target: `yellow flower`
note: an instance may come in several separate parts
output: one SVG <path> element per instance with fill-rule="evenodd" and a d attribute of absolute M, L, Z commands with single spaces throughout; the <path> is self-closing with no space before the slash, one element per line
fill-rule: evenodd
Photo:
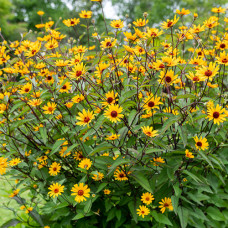
<path fill-rule="evenodd" d="M 194 138 L 196 145 L 195 143 L 195 147 L 199 150 L 204 150 L 208 149 L 209 144 L 208 143 L 206 138 L 202 138 L 202 135 L 199 139 L 196 135 Z"/>
<path fill-rule="evenodd" d="M 157 132 L 159 131 L 155 130 L 153 132 L 153 127 L 146 126 L 142 126 L 144 127 L 141 127 L 144 134 L 150 137 L 154 137 L 158 135 Z"/>
<path fill-rule="evenodd" d="M 115 46 L 117 39 L 109 38 L 105 38 L 105 40 L 103 41 L 101 41 L 101 48 L 105 48 L 103 49 L 107 48 L 111 48 Z"/>
<path fill-rule="evenodd" d="M 16 158 L 12 159 L 10 162 L 9 160 L 9 165 L 12 166 L 12 167 L 17 165 L 22 162 L 20 159 L 21 158 Z"/>
<path fill-rule="evenodd" d="M 225 13 L 226 12 L 226 8 L 219 7 L 217 8 L 215 7 L 214 9 L 213 7 L 211 11 L 215 13 Z"/>
<path fill-rule="evenodd" d="M 111 104 L 115 104 L 118 99 L 115 98 L 119 95 L 118 94 L 117 91 L 115 94 L 114 91 L 109 91 L 111 92 L 107 92 L 105 95 L 106 99 L 104 102 L 100 102 L 102 103 L 102 105 L 106 106 Z"/>
<path fill-rule="evenodd" d="M 158 158 L 153 158 L 154 163 L 152 164 L 155 166 L 159 166 L 159 163 L 165 163 L 164 159 L 160 157 L 156 157 Z"/>
<path fill-rule="evenodd" d="M 80 14 L 79 12 L 79 16 L 82 18 L 91 18 L 92 14 L 92 11 L 88 11 L 82 10 Z"/>
<path fill-rule="evenodd" d="M 63 190 L 64 188 L 65 187 L 58 183 L 54 183 L 47 189 L 51 190 L 47 193 L 51 196 L 50 197 L 56 198 L 54 197 L 57 197 L 63 193 L 65 191 Z"/>
<path fill-rule="evenodd" d="M 204 79 L 199 75 L 194 74 L 194 73 L 190 71 L 188 72 L 190 73 L 185 76 L 190 79 L 190 81 L 191 79 L 193 83 L 200 82 L 200 81 L 204 81 Z"/>
<path fill-rule="evenodd" d="M 148 215 L 150 212 L 150 211 L 147 207 L 143 205 L 144 206 L 139 206 L 139 209 L 137 209 L 137 213 L 140 217 L 141 215 L 143 219 L 144 217 L 144 216 Z"/>
<path fill-rule="evenodd" d="M 84 108 L 83 111 L 78 113 L 79 117 L 78 115 L 76 118 L 79 122 L 76 123 L 76 125 L 80 125 L 81 127 L 81 125 L 85 126 L 86 124 L 89 125 L 89 123 L 94 119 L 94 115 L 92 110 L 90 113 L 89 109 L 87 112 Z"/>
<path fill-rule="evenodd" d="M 30 92 L 32 88 L 32 84 L 30 83 L 28 83 L 24 85 L 19 92 L 22 94 L 29 93 Z"/>
<path fill-rule="evenodd" d="M 84 169 L 88 170 L 91 166 L 92 165 L 92 161 L 90 159 L 86 158 L 82 159 L 80 163 L 79 162 L 78 167 Z"/>
<path fill-rule="evenodd" d="M 79 203 L 87 200 L 85 199 L 90 197 L 90 188 L 88 188 L 88 185 L 84 185 L 83 183 L 79 183 L 79 185 L 77 184 L 74 185 L 71 190 L 73 193 L 70 195 L 75 195 L 76 197 L 75 196 L 75 201 Z"/>
<path fill-rule="evenodd" d="M 82 161 L 80 160 L 84 159 L 84 157 L 81 151 L 77 152 L 75 152 L 74 156 L 73 154 L 74 159 L 79 160 L 77 161 Z"/>
<path fill-rule="evenodd" d="M 80 64 L 76 64 L 72 69 L 73 72 L 71 72 L 69 73 L 69 77 L 77 80 L 81 78 L 85 73 L 85 65 L 84 67 L 83 63 L 78 63 Z"/>
<path fill-rule="evenodd" d="M 141 197 L 141 200 L 143 203 L 148 205 L 151 204 L 154 199 L 152 194 L 148 192 L 144 193 L 143 193 Z"/>
<path fill-rule="evenodd" d="M 34 107 L 39 106 L 42 102 L 42 100 L 40 99 L 34 99 L 32 100 L 31 100 L 27 103 L 30 105 Z"/>
<path fill-rule="evenodd" d="M 217 61 L 215 61 L 222 65 L 224 64 L 226 67 L 228 64 L 228 54 L 224 51 L 222 52 L 220 52 L 220 56 L 218 56 L 216 57 Z"/>
<path fill-rule="evenodd" d="M 167 29 L 171 28 L 172 27 L 178 22 L 179 18 L 180 17 L 176 18 L 176 14 L 174 17 L 174 19 L 170 20 L 168 18 L 166 23 L 165 20 L 162 24 L 162 28 Z"/>
<path fill-rule="evenodd" d="M 107 136 L 106 140 L 114 140 L 119 138 L 120 136 L 121 135 L 114 134 L 112 133 L 111 135 Z"/>
<path fill-rule="evenodd" d="M 145 19 L 140 19 L 142 18 L 138 19 L 135 21 L 133 21 L 133 24 L 137 27 L 141 27 L 145 26 L 148 22 L 148 18 L 147 20 Z"/>
<path fill-rule="evenodd" d="M 174 75 L 174 71 L 172 70 L 168 70 L 167 72 L 161 71 L 159 77 L 161 78 L 157 81 L 160 83 L 164 85 L 173 85 L 171 84 L 175 83 L 176 78 L 177 80 L 178 75 Z"/>
<path fill-rule="evenodd" d="M 55 162 L 53 162 L 50 167 L 49 169 L 49 173 L 51 176 L 55 176 L 56 175 L 60 172 L 61 166 L 59 163 Z"/>
<path fill-rule="evenodd" d="M 0 103 L 0 113 L 4 113 L 5 109 L 6 111 L 7 106 L 6 105 L 2 103 L 1 105 Z"/>
<path fill-rule="evenodd" d="M 78 24 L 79 24 L 80 20 L 78 17 L 78 19 L 74 18 L 73 19 L 69 19 L 65 20 L 67 19 L 63 20 L 63 23 L 68 27 L 74 26 Z"/>
<path fill-rule="evenodd" d="M 180 10 L 176 10 L 176 13 L 180 15 L 185 15 L 190 14 L 190 11 L 185 9 L 186 8 L 182 8 L 181 12 Z"/>
<path fill-rule="evenodd" d="M 168 209 L 172 211 L 173 210 L 172 201 L 171 203 L 171 198 L 164 197 L 166 198 L 162 199 L 162 201 L 158 203 L 161 205 L 158 207 L 162 209 L 160 209 L 163 214 L 167 208 Z"/>
<path fill-rule="evenodd" d="M 104 174 L 100 172 L 97 173 L 99 174 L 93 174 L 93 175 L 92 179 L 96 181 L 99 181 L 103 179 L 104 178 Z"/>
<path fill-rule="evenodd" d="M 160 102 L 160 97 L 155 96 L 154 98 L 153 94 L 150 94 L 148 97 L 144 98 L 143 102 L 143 106 L 142 106 L 145 110 L 149 111 L 153 109 L 159 109 L 159 106 L 157 106 L 164 103 Z"/>
<path fill-rule="evenodd" d="M 122 111 L 122 107 L 121 107 L 117 104 L 112 104 L 110 105 L 109 105 L 107 110 L 104 112 L 104 116 L 110 120 L 111 121 L 115 123 L 122 120 L 119 119 L 122 118 L 123 118 L 124 115 L 119 113 L 123 112 Z"/>
<path fill-rule="evenodd" d="M 47 114 L 53 114 L 56 108 L 57 104 L 52 102 L 53 103 L 49 102 L 48 101 L 47 105 L 42 108 L 44 111 L 45 109 L 44 113 Z"/>
<path fill-rule="evenodd" d="M 76 96 L 72 98 L 72 102 L 74 103 L 78 103 L 82 101 L 83 99 L 84 101 L 84 97 L 81 93 L 81 95 L 76 95 Z"/>
<path fill-rule="evenodd" d="M 60 80 L 58 84 L 59 85 L 62 87 L 59 89 L 60 94 L 61 93 L 65 93 L 63 92 L 69 93 L 69 91 L 71 88 L 71 83 L 69 82 L 65 82 L 63 85 L 64 80 Z"/>
<path fill-rule="evenodd" d="M 45 44 L 46 49 L 49 50 L 56 48 L 59 46 L 58 43 L 59 42 L 54 39 L 51 39 L 50 41 Z"/>
<path fill-rule="evenodd" d="M 216 44 L 215 48 L 217 49 L 224 50 L 228 49 L 228 41 L 224 40 L 216 42 Z"/>
<path fill-rule="evenodd" d="M 219 124 L 223 122 L 226 120 L 226 114 L 224 114 L 225 110 L 225 108 L 222 108 L 223 107 L 218 104 L 215 108 L 214 106 L 208 107 L 207 112 L 208 116 L 205 118 L 208 118 L 210 122 L 212 120 L 214 121 L 214 125 L 215 124 L 221 125 Z"/>
<path fill-rule="evenodd" d="M 123 21 L 119 20 L 114 20 L 113 21 L 112 20 L 110 24 L 113 28 L 120 29 L 124 27 Z"/>
<path fill-rule="evenodd" d="M 103 190 L 105 195 L 108 195 L 112 192 L 108 189 L 105 189 Z"/>
<path fill-rule="evenodd" d="M 210 62 L 209 66 L 201 66 L 198 70 L 197 68 L 196 75 L 198 76 L 205 80 L 207 80 L 207 79 L 211 81 L 212 81 L 213 77 L 217 75 L 219 70 L 219 66 L 216 66 L 216 63 L 214 63 Z"/>
<path fill-rule="evenodd" d="M 44 12 L 43 11 L 39 11 L 36 13 L 40 16 L 44 15 Z"/>
<path fill-rule="evenodd" d="M 28 207 L 25 212 L 26 213 L 28 214 L 29 213 L 33 210 L 33 207 Z"/>
<path fill-rule="evenodd" d="M 194 155 L 190 152 L 189 151 L 187 148 L 185 151 L 185 156 L 188 158 L 194 158 Z"/>
<path fill-rule="evenodd" d="M 114 176 L 115 180 L 122 181 L 128 180 L 128 178 L 123 170 L 121 170 L 117 169 L 114 173 Z"/>
<path fill-rule="evenodd" d="M 10 198 L 17 196 L 20 190 L 21 189 L 17 189 L 12 192 L 14 193 L 11 193 L 9 197 L 12 197 Z"/>

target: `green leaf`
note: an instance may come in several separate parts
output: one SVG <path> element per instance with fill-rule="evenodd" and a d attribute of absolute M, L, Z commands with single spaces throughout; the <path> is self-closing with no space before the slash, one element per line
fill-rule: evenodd
<path fill-rule="evenodd" d="M 131 161 L 127 159 L 123 159 L 123 157 L 121 156 L 117 158 L 110 168 L 110 169 L 107 175 L 108 175 L 114 171 L 114 168 L 115 170 L 118 166 L 129 163 Z"/>
<path fill-rule="evenodd" d="M 189 213 L 187 209 L 182 207 L 178 207 L 178 215 L 180 220 L 181 226 L 181 228 L 185 228 L 187 226 L 188 222 Z"/>
<path fill-rule="evenodd" d="M 207 208 L 206 211 L 209 216 L 213 219 L 217 221 L 226 221 L 226 220 L 224 216 L 219 210 L 219 209 L 211 206 Z"/>
<path fill-rule="evenodd" d="M 186 170 L 184 170 L 183 173 L 187 174 L 189 176 L 194 180 L 199 183 L 203 183 L 202 182 L 197 176 L 190 172 Z"/>
<path fill-rule="evenodd" d="M 121 93 L 124 94 L 120 97 L 119 102 L 120 105 L 126 100 L 130 97 L 131 97 L 137 93 L 137 91 L 138 90 L 134 89 L 126 92 Z"/>
<path fill-rule="evenodd" d="M 177 128 L 179 133 L 181 137 L 182 142 L 183 140 L 184 147 L 185 149 L 187 142 L 187 133 L 184 131 L 182 126 L 178 126 Z"/>
<path fill-rule="evenodd" d="M 135 204 L 133 199 L 128 203 L 128 207 L 132 215 L 135 222 L 137 223 L 138 222 L 137 219 L 136 208 L 136 204 Z"/>
<path fill-rule="evenodd" d="M 38 129 L 40 130 L 39 131 L 44 143 L 45 145 L 47 141 L 47 131 L 46 127 L 42 127 Z"/>
<path fill-rule="evenodd" d="M 178 205 L 179 201 L 179 197 L 175 196 L 171 196 L 171 200 L 175 214 L 177 214 Z"/>
<path fill-rule="evenodd" d="M 66 140 L 57 140 L 54 145 L 53 144 L 52 150 L 49 155 L 49 156 L 52 155 L 58 151 L 60 147 L 65 141 Z"/>
<path fill-rule="evenodd" d="M 62 156 L 66 155 L 67 153 L 71 151 L 80 144 L 75 144 L 71 145 L 70 147 L 68 147 L 66 151 L 65 150 Z"/>
<path fill-rule="evenodd" d="M 180 99 L 191 98 L 192 99 L 196 98 L 195 95 L 191 94 L 182 94 L 184 95 L 180 95 L 176 96 L 175 100 Z"/>
<path fill-rule="evenodd" d="M 153 193 L 152 192 L 152 190 L 148 180 L 142 173 L 136 173 L 136 172 L 132 174 L 132 176 L 143 188 L 149 192 Z"/>
<path fill-rule="evenodd" d="M 14 227 L 18 224 L 22 222 L 17 219 L 11 219 L 0 226 L 2 227 L 0 228 L 5 228 Z"/>
<path fill-rule="evenodd" d="M 159 133 L 161 135 L 165 133 L 168 128 L 169 130 L 169 126 L 170 127 L 180 119 L 181 119 L 181 115 L 177 115 L 179 116 L 175 116 L 168 119 L 169 120 L 165 122 L 163 126 L 163 127 Z"/>
<path fill-rule="evenodd" d="M 89 213 L 91 209 L 92 205 L 92 201 L 90 198 L 86 203 L 85 208 L 84 206 L 84 211 L 85 213 Z"/>
<path fill-rule="evenodd" d="M 97 193 L 98 193 L 106 187 L 108 183 L 101 183 L 98 188 L 96 192 Z"/>
<path fill-rule="evenodd" d="M 94 150 L 90 152 L 89 156 L 92 156 L 99 152 L 109 149 L 113 148 L 115 146 L 113 146 L 106 142 L 103 143 L 97 146 Z"/>
<path fill-rule="evenodd" d="M 214 170 L 214 167 L 211 162 L 208 158 L 204 153 L 205 152 L 199 151 L 198 150 L 198 155 L 199 153 L 201 157 L 206 161 L 207 161 L 207 162 Z"/>
<path fill-rule="evenodd" d="M 153 217 L 157 222 L 168 225 L 173 226 L 171 222 L 168 218 L 168 216 L 167 218 L 164 214 L 158 213 L 154 210 L 153 209 L 152 213 L 151 213 Z"/>
<path fill-rule="evenodd" d="M 78 220 L 84 217 L 84 214 L 83 213 L 79 213 L 71 220 Z"/>
<path fill-rule="evenodd" d="M 146 155 L 147 154 L 153 153 L 160 152 L 164 151 L 164 149 L 152 148 L 145 151 Z"/>

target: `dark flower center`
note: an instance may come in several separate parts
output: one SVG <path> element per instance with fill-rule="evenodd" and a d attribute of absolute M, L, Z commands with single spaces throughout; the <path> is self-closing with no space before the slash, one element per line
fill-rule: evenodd
<path fill-rule="evenodd" d="M 228 61 L 227 57 L 226 59 L 225 57 L 222 61 L 223 63 L 227 63 Z"/>
<path fill-rule="evenodd" d="M 112 97 L 108 97 L 107 102 L 110 103 L 114 100 L 113 99 Z"/>
<path fill-rule="evenodd" d="M 202 142 L 197 142 L 197 144 L 196 142 L 197 146 L 201 147 L 202 146 Z"/>
<path fill-rule="evenodd" d="M 174 22 L 170 21 L 167 23 L 167 27 L 171 27 L 173 23 Z"/>
<path fill-rule="evenodd" d="M 116 116 L 117 118 L 118 113 L 116 111 L 112 111 L 111 114 L 111 116 L 115 118 Z"/>
<path fill-rule="evenodd" d="M 84 122 L 88 123 L 90 120 L 90 118 L 88 116 L 84 118 Z"/>
<path fill-rule="evenodd" d="M 112 43 L 111 42 L 107 42 L 106 45 L 106 47 L 111 47 L 112 45 Z"/>
<path fill-rule="evenodd" d="M 62 88 L 63 89 L 65 90 L 67 88 L 65 84 Z"/>
<path fill-rule="evenodd" d="M 207 70 L 206 72 L 205 70 L 205 76 L 210 77 L 212 75 L 212 71 L 211 70 Z"/>
<path fill-rule="evenodd" d="M 123 178 L 124 176 L 123 172 L 122 174 L 121 172 L 119 175 L 120 178 Z"/>
<path fill-rule="evenodd" d="M 159 67 L 160 68 L 165 68 L 165 65 L 164 64 L 160 64 Z"/>
<path fill-rule="evenodd" d="M 151 100 L 148 104 L 149 107 L 154 107 L 155 105 L 156 104 L 152 101 Z"/>
<path fill-rule="evenodd" d="M 48 76 L 47 79 L 50 80 L 52 79 L 52 76 Z"/>
<path fill-rule="evenodd" d="M 57 193 L 59 192 L 59 189 L 56 188 L 55 190 L 54 188 L 54 192 Z"/>
<path fill-rule="evenodd" d="M 169 76 L 166 76 L 165 80 L 168 84 L 169 83 L 172 81 L 172 78 Z"/>
<path fill-rule="evenodd" d="M 81 76 L 82 72 L 83 71 L 76 71 L 76 75 L 77 77 Z"/>
<path fill-rule="evenodd" d="M 219 112 L 214 112 L 213 114 L 213 118 L 217 119 L 217 117 L 218 119 L 220 115 Z"/>
<path fill-rule="evenodd" d="M 54 166 L 53 171 L 56 171 L 58 169 L 55 167 Z"/>
<path fill-rule="evenodd" d="M 199 79 L 196 75 L 194 78 L 193 76 L 193 81 L 199 81 Z"/>
<path fill-rule="evenodd" d="M 227 46 L 225 44 L 221 44 L 220 47 L 221 48 L 225 48 Z"/>
<path fill-rule="evenodd" d="M 29 92 L 29 88 L 27 88 L 26 87 L 25 92 Z"/>
<path fill-rule="evenodd" d="M 83 196 L 84 195 L 84 191 L 83 190 L 79 190 L 78 193 L 79 196 Z"/>

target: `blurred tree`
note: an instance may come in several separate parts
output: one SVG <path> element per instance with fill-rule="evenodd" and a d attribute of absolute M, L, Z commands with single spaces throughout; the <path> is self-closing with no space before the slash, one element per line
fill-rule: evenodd
<path fill-rule="evenodd" d="M 0 0 L 0 24 L 1 32 L 5 38 L 5 39 L 10 40 L 12 41 L 16 39 L 20 39 L 20 33 L 22 33 L 26 31 L 26 25 L 22 23 L 13 23 L 14 15 L 10 12 L 12 12 L 13 5 L 12 4 L 9 0 Z"/>

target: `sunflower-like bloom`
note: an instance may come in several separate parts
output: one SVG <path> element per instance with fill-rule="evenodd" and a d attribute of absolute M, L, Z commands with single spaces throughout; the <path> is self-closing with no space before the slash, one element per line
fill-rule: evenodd
<path fill-rule="evenodd" d="M 163 214 L 167 208 L 168 209 L 172 211 L 173 210 L 173 206 L 172 203 L 171 198 L 167 197 L 169 198 L 165 197 L 166 198 L 162 199 L 162 201 L 158 203 L 161 205 L 158 207 L 162 209 L 160 209 Z"/>
<path fill-rule="evenodd" d="M 72 67 L 72 71 L 74 71 L 69 73 L 69 77 L 77 80 L 81 78 L 85 73 L 86 72 L 85 69 L 85 65 L 84 67 L 83 63 L 78 63 L 80 64 L 75 65 L 73 69 Z"/>
<path fill-rule="evenodd" d="M 143 126 L 142 129 L 143 133 L 148 136 L 150 137 L 154 137 L 158 135 L 157 133 L 158 131 L 157 130 L 153 130 L 153 127 L 145 126 Z"/>
<path fill-rule="evenodd" d="M 208 143 L 206 138 L 202 138 L 202 135 L 199 139 L 196 135 L 194 138 L 196 145 L 195 143 L 195 147 L 199 150 L 204 150 L 208 149 L 209 144 Z"/>
<path fill-rule="evenodd" d="M 34 99 L 32 100 L 31 100 L 27 103 L 30 105 L 34 107 L 39 106 L 42 102 L 42 100 L 40 99 Z"/>
<path fill-rule="evenodd" d="M 90 159 L 86 158 L 82 159 L 78 166 L 80 168 L 88 170 L 91 166 L 92 165 L 92 161 Z"/>
<path fill-rule="evenodd" d="M 19 92 L 22 94 L 29 93 L 32 89 L 32 84 L 30 83 L 26 83 L 21 89 Z"/>
<path fill-rule="evenodd" d="M 79 12 L 79 16 L 82 18 L 91 18 L 92 14 L 92 11 L 88 11 L 82 10 L 80 14 Z"/>
<path fill-rule="evenodd" d="M 226 119 L 225 108 L 222 108 L 218 103 L 216 107 L 213 106 L 209 107 L 208 106 L 207 112 L 208 116 L 206 118 L 210 119 L 209 120 L 209 121 L 213 120 L 214 122 L 214 124 L 216 124 L 220 125 L 220 123 L 224 122 Z"/>
<path fill-rule="evenodd" d="M 145 19 L 140 19 L 142 18 L 138 19 L 135 21 L 133 21 L 133 24 L 137 27 L 141 27 L 145 26 L 148 22 L 148 18 L 147 20 Z"/>
<path fill-rule="evenodd" d="M 118 93 L 114 93 L 114 91 L 109 91 L 111 92 L 107 92 L 105 95 L 106 98 L 104 102 L 100 102 L 102 103 L 102 105 L 106 106 L 112 104 L 114 104 L 119 100 L 115 98 L 118 96 Z"/>
<path fill-rule="evenodd" d="M 166 23 L 165 20 L 162 24 L 162 28 L 167 29 L 171 28 L 172 27 L 178 22 L 179 18 L 180 17 L 176 18 L 176 14 L 174 17 L 174 19 L 170 20 L 168 18 Z"/>
<path fill-rule="evenodd" d="M 174 81 L 177 79 L 178 75 L 174 75 L 174 71 L 172 70 L 170 70 L 165 73 L 164 71 L 161 71 L 159 77 L 161 78 L 157 81 L 160 83 L 164 85 L 171 85 L 176 82 Z"/>
<path fill-rule="evenodd" d="M 43 11 L 39 11 L 36 13 L 40 16 L 43 16 L 45 13 Z"/>
<path fill-rule="evenodd" d="M 52 39 L 48 41 L 45 45 L 46 49 L 49 50 L 56 48 L 59 46 L 58 41 L 54 40 L 56 39 Z"/>
<path fill-rule="evenodd" d="M 6 105 L 2 103 L 1 105 L 0 103 L 0 113 L 4 113 L 5 109 L 6 111 L 7 106 Z"/>
<path fill-rule="evenodd" d="M 146 34 L 148 38 L 152 37 L 153 38 L 159 37 L 159 36 L 163 34 L 163 33 L 162 29 L 160 32 L 159 29 L 155 28 L 151 28 L 149 29 L 148 29 Z"/>
<path fill-rule="evenodd" d="M 47 105 L 42 108 L 44 111 L 45 109 L 44 113 L 47 114 L 53 114 L 56 108 L 57 104 L 53 102 L 51 103 L 52 102 L 48 102 Z"/>
<path fill-rule="evenodd" d="M 217 8 L 215 7 L 214 9 L 213 7 L 211 11 L 215 13 L 225 13 L 226 12 L 226 8 L 219 7 Z"/>
<path fill-rule="evenodd" d="M 143 103 L 143 108 L 148 111 L 152 110 L 153 109 L 159 109 L 159 106 L 157 106 L 164 103 L 160 102 L 160 97 L 155 96 L 155 97 L 152 95 L 147 96 L 149 97 L 144 98 Z"/>
<path fill-rule="evenodd" d="M 74 26 L 78 24 L 79 24 L 80 20 L 78 17 L 78 19 L 74 18 L 73 19 L 69 19 L 65 20 L 67 19 L 63 20 L 63 23 L 68 27 Z"/>
<path fill-rule="evenodd" d="M 129 179 L 128 178 L 126 174 L 123 170 L 116 169 L 114 173 L 114 176 L 115 180 L 121 181 L 125 181 Z"/>
<path fill-rule="evenodd" d="M 204 81 L 204 80 L 201 76 L 197 75 L 192 72 L 189 71 L 189 74 L 186 75 L 187 79 L 188 78 L 194 83 L 202 81 Z"/>
<path fill-rule="evenodd" d="M 93 174 L 93 175 L 92 179 L 96 181 L 99 181 L 103 179 L 104 178 L 104 174 L 100 172 L 97 173 L 99 174 Z"/>
<path fill-rule="evenodd" d="M 162 164 L 165 163 L 164 159 L 160 157 L 156 157 L 158 158 L 153 158 L 153 165 L 156 166 L 160 166 L 159 162 L 160 163 Z"/>
<path fill-rule="evenodd" d="M 120 119 L 121 117 L 122 119 L 124 115 L 119 113 L 123 112 L 122 111 L 122 107 L 121 107 L 117 104 L 112 104 L 110 105 L 109 105 L 107 110 L 104 112 L 104 116 L 110 120 L 111 121 L 115 123 L 121 120 Z"/>
<path fill-rule="evenodd" d="M 50 186 L 48 189 L 51 190 L 47 193 L 51 196 L 50 197 L 56 198 L 54 197 L 57 197 L 63 193 L 64 192 L 63 188 L 64 190 L 64 186 L 62 186 L 62 185 L 58 183 L 55 183 L 51 185 Z"/>
<path fill-rule="evenodd" d="M 81 93 L 80 95 L 76 95 L 76 96 L 72 98 L 72 102 L 74 103 L 78 103 L 82 101 L 83 99 L 84 101 L 84 97 Z"/>
<path fill-rule="evenodd" d="M 51 176 L 55 176 L 59 173 L 61 169 L 61 165 L 59 163 L 55 162 L 53 162 L 50 167 L 49 169 L 49 173 Z"/>
<path fill-rule="evenodd" d="M 176 11 L 177 14 L 182 15 L 186 15 L 190 14 L 190 11 L 185 9 L 186 8 L 182 8 L 181 12 L 179 9 L 177 10 Z"/>
<path fill-rule="evenodd" d="M 120 29 L 124 27 L 123 21 L 119 20 L 114 20 L 113 21 L 112 20 L 110 24 L 113 28 Z"/>
<path fill-rule="evenodd" d="M 228 54 L 224 51 L 222 52 L 220 52 L 220 56 L 218 56 L 216 57 L 217 61 L 215 62 L 217 62 L 221 65 L 225 64 L 223 65 L 227 66 L 228 64 Z"/>
<path fill-rule="evenodd" d="M 213 77 L 217 75 L 219 70 L 219 66 L 216 66 L 216 63 L 214 63 L 210 62 L 209 66 L 202 66 L 198 69 L 196 71 L 196 75 L 197 75 L 203 79 L 205 80 L 209 79 L 208 80 L 212 81 Z"/>
<path fill-rule="evenodd" d="M 141 207 L 140 205 L 138 210 L 137 208 L 137 213 L 140 217 L 141 215 L 143 219 L 144 217 L 144 216 L 148 215 L 150 212 L 150 211 L 146 206 L 142 205 Z"/>
<path fill-rule="evenodd" d="M 7 158 L 1 157 L 0 158 L 0 174 L 2 175 L 6 173 L 6 169 L 8 165 Z"/>
<path fill-rule="evenodd" d="M 147 192 L 145 193 L 143 193 L 141 197 L 141 200 L 143 203 L 148 205 L 151 204 L 154 199 L 154 197 L 151 193 Z"/>
<path fill-rule="evenodd" d="M 79 117 L 78 115 L 76 118 L 79 122 L 76 123 L 76 125 L 80 125 L 81 127 L 81 125 L 85 126 L 86 124 L 89 125 L 89 123 L 94 119 L 94 115 L 92 110 L 90 113 L 89 109 L 87 112 L 84 108 L 83 111 L 78 113 Z"/>
<path fill-rule="evenodd" d="M 59 91 L 61 93 L 65 93 L 63 92 L 69 93 L 69 91 L 71 88 L 71 83 L 70 82 L 66 82 L 63 84 L 62 84 L 64 80 L 60 80 L 59 85 L 61 85 L 61 87 Z"/>
<path fill-rule="evenodd" d="M 223 50 L 221 51 L 228 49 L 228 41 L 226 40 L 221 40 L 223 41 L 219 40 L 221 41 L 216 42 L 215 48 L 218 49 Z"/>
<path fill-rule="evenodd" d="M 114 140 L 119 138 L 120 136 L 121 135 L 114 134 L 112 133 L 111 135 L 107 136 L 106 140 Z"/>
<path fill-rule="evenodd" d="M 76 196 L 75 199 L 75 201 L 79 203 L 87 200 L 85 199 L 90 197 L 90 188 L 88 188 L 88 185 L 84 185 L 84 183 L 78 183 L 80 184 L 76 184 L 72 187 L 71 191 L 74 192 L 70 195 Z"/>
<path fill-rule="evenodd" d="M 189 151 L 187 148 L 185 151 L 185 157 L 190 158 L 194 158 L 194 155 L 190 152 Z"/>
<path fill-rule="evenodd" d="M 117 39 L 109 38 L 105 38 L 105 40 L 103 41 L 101 41 L 101 48 L 107 49 L 105 48 L 111 48 L 115 46 Z"/>
<path fill-rule="evenodd" d="M 17 165 L 22 162 L 20 159 L 21 158 L 16 158 L 12 159 L 10 162 L 9 160 L 9 165 L 12 166 L 12 167 Z"/>

